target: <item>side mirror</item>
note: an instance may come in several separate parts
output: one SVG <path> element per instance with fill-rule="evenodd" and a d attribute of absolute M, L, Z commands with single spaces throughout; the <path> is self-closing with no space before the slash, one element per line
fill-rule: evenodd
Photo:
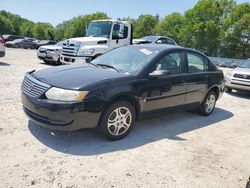
<path fill-rule="evenodd" d="M 157 78 L 169 75 L 172 74 L 167 70 L 156 70 L 151 73 L 149 75 L 150 78 Z"/>

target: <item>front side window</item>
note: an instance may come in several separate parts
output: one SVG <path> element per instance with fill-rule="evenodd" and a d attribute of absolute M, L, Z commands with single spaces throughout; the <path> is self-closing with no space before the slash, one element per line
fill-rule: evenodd
<path fill-rule="evenodd" d="M 192 73 L 208 71 L 208 61 L 207 61 L 200 55 L 192 53 L 187 53 L 188 67 L 188 72 Z"/>
<path fill-rule="evenodd" d="M 112 39 L 124 39 L 128 37 L 128 27 L 126 26 L 123 27 L 123 25 L 117 24 L 115 24 L 113 28 L 112 37 Z"/>
<path fill-rule="evenodd" d="M 167 39 L 163 38 L 161 38 L 157 40 L 156 43 L 159 44 L 167 44 Z"/>
<path fill-rule="evenodd" d="M 160 59 L 160 60 L 156 65 L 156 70 L 166 70 L 170 72 L 170 74 L 177 74 L 182 72 L 183 53 L 181 52 L 176 52 L 168 54 L 164 56 Z"/>
<path fill-rule="evenodd" d="M 119 39 L 120 25 L 119 24 L 115 24 L 113 28 L 112 37 L 112 39 Z"/>

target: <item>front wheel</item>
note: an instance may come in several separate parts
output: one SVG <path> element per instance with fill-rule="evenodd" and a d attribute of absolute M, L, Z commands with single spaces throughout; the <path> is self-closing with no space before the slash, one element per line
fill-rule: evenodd
<path fill-rule="evenodd" d="M 135 121 L 135 117 L 136 115 L 134 107 L 128 102 L 124 101 L 120 101 L 110 105 L 104 112 L 101 118 L 100 123 L 100 129 L 103 135 L 104 134 L 108 139 L 112 140 L 116 140 L 120 139 L 124 137 L 129 133 L 133 126 Z"/>
<path fill-rule="evenodd" d="M 206 116 L 210 115 L 214 110 L 216 103 L 216 93 L 214 91 L 210 91 L 205 98 L 201 105 L 198 109 L 198 113 L 201 115 Z"/>

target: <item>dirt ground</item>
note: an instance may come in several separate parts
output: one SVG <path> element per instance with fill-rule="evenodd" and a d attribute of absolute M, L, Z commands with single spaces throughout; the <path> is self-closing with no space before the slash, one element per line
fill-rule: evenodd
<path fill-rule="evenodd" d="M 30 122 L 23 112 L 20 97 L 20 87 L 25 72 L 35 69 L 39 70 L 50 66 L 41 63 L 36 57 L 36 50 L 8 49 L 6 57 L 0 59 L 0 170 L 0 187 L 6 188 L 15 187 L 61 187 L 65 188 L 86 187 L 172 187 L 211 187 L 244 188 L 250 175 L 250 95 L 241 93 L 226 94 L 217 102 L 217 107 L 212 115 L 208 117 L 202 117 L 192 112 L 185 112 L 170 114 L 138 122 L 130 135 L 119 141 L 111 142 L 104 139 L 93 130 L 86 130 L 74 132 L 64 132 L 52 131 L 41 128 Z"/>

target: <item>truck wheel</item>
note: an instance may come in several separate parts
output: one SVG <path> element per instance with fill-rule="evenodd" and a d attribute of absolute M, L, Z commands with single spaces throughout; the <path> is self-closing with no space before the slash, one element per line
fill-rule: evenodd
<path fill-rule="evenodd" d="M 54 63 L 57 65 L 62 65 L 62 62 L 60 61 L 60 57 L 57 62 Z"/>
<path fill-rule="evenodd" d="M 101 133 L 107 138 L 111 140 L 117 140 L 122 138 L 129 134 L 134 124 L 136 115 L 134 107 L 128 102 L 126 101 L 119 101 L 117 102 L 112 104 L 106 109 L 105 110 L 100 120 L 99 124 Z"/>
<path fill-rule="evenodd" d="M 226 94 L 227 93 L 231 93 L 232 91 L 232 89 L 226 86 L 225 89 Z"/>
<path fill-rule="evenodd" d="M 50 64 L 50 61 L 44 60 L 43 60 L 45 64 Z"/>
<path fill-rule="evenodd" d="M 216 93 L 214 91 L 210 91 L 207 95 L 202 103 L 198 109 L 198 113 L 203 116 L 209 116 L 214 110 L 216 103 Z"/>

